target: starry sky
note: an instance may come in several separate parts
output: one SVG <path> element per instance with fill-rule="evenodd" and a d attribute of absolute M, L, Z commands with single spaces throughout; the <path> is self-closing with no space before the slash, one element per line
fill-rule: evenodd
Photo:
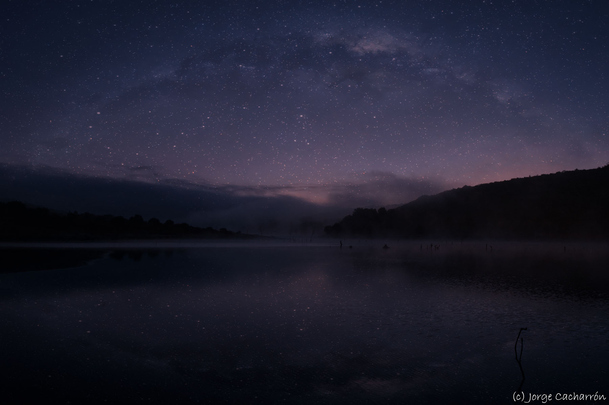
<path fill-rule="evenodd" d="M 303 202 L 338 206 L 402 204 L 420 196 L 452 188 L 558 171 L 599 167 L 609 163 L 609 42 L 608 11 L 602 1 L 319 1 L 205 1 L 197 2 L 141 1 L 8 1 L 0 5 L 0 162 L 4 170 L 51 172 L 58 178 L 87 178 L 216 190 L 235 196 L 289 197 Z"/>

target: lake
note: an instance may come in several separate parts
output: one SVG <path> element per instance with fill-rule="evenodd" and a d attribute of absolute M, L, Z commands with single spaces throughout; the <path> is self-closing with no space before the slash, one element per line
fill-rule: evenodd
<path fill-rule="evenodd" d="M 342 248 L 332 241 L 326 244 L 198 243 L 175 242 L 111 244 L 41 245 L 29 249 L 4 246 L 0 251 L 4 259 L 4 273 L 0 274 L 0 345 L 2 397 L 4 403 L 170 403 L 299 404 L 512 403 L 515 391 L 530 394 L 601 394 L 609 398 L 609 250 L 607 244 L 494 243 L 480 242 L 389 242 L 390 249 L 382 249 L 384 242 L 346 241 Z"/>

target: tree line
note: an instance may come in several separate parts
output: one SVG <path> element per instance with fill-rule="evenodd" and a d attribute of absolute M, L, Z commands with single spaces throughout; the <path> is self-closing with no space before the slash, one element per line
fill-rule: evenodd
<path fill-rule="evenodd" d="M 0 203 L 0 240 L 9 241 L 56 240 L 94 240 L 171 238 L 249 238 L 253 236 L 230 231 L 224 228 L 217 230 L 210 227 L 204 228 L 191 226 L 186 223 L 174 223 L 171 219 L 163 222 L 156 218 L 151 218 L 147 221 L 140 215 L 134 215 L 127 219 L 123 216 L 103 215 L 96 215 L 89 213 L 68 212 L 67 214 L 55 212 L 43 207 L 31 207 L 18 200 L 4 203 Z"/>
<path fill-rule="evenodd" d="M 336 237 L 389 237 L 418 239 L 431 238 L 471 239 L 480 238 L 526 239 L 609 239 L 609 164 L 599 169 L 567 171 L 551 174 L 510 180 L 450 190 L 433 196 L 426 196 L 394 209 L 359 208 L 339 222 L 324 228 L 326 235 Z"/>

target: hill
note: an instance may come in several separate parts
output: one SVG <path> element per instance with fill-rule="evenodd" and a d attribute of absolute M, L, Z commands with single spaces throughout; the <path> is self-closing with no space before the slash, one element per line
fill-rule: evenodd
<path fill-rule="evenodd" d="M 158 219 L 152 218 L 146 221 L 139 215 L 135 215 L 127 219 L 121 216 L 105 215 L 97 215 L 85 213 L 70 212 L 66 214 L 58 213 L 42 207 L 30 207 L 21 202 L 12 201 L 5 203 L 0 203 L 0 241 L 76 241 L 99 240 L 182 238 L 201 239 L 225 239 L 235 238 L 244 239 L 255 238 L 256 236 L 232 232 L 225 229 L 201 228 L 191 226 L 185 223 L 176 224 L 170 220 L 161 223 Z"/>
<path fill-rule="evenodd" d="M 416 200 L 394 209 L 369 209 L 357 208 L 353 213 L 334 225 L 325 227 L 325 233 L 330 236 L 339 237 L 357 236 L 362 237 L 437 238 L 472 239 L 483 238 L 508 239 L 609 239 L 609 165 L 597 169 L 569 171 L 460 188 L 447 191 L 431 196 L 423 196 Z"/>

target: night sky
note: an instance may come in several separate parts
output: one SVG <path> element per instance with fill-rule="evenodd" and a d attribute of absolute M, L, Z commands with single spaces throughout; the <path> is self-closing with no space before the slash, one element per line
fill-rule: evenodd
<path fill-rule="evenodd" d="M 0 10 L 0 162 L 5 170 L 34 170 L 57 173 L 57 177 L 102 178 L 217 190 L 237 196 L 290 196 L 328 205 L 401 204 L 420 196 L 452 188 L 564 170 L 595 168 L 609 163 L 609 14 L 603 1 L 416 1 L 257 2 L 253 1 L 191 2 L 145 1 L 3 1 Z"/>

